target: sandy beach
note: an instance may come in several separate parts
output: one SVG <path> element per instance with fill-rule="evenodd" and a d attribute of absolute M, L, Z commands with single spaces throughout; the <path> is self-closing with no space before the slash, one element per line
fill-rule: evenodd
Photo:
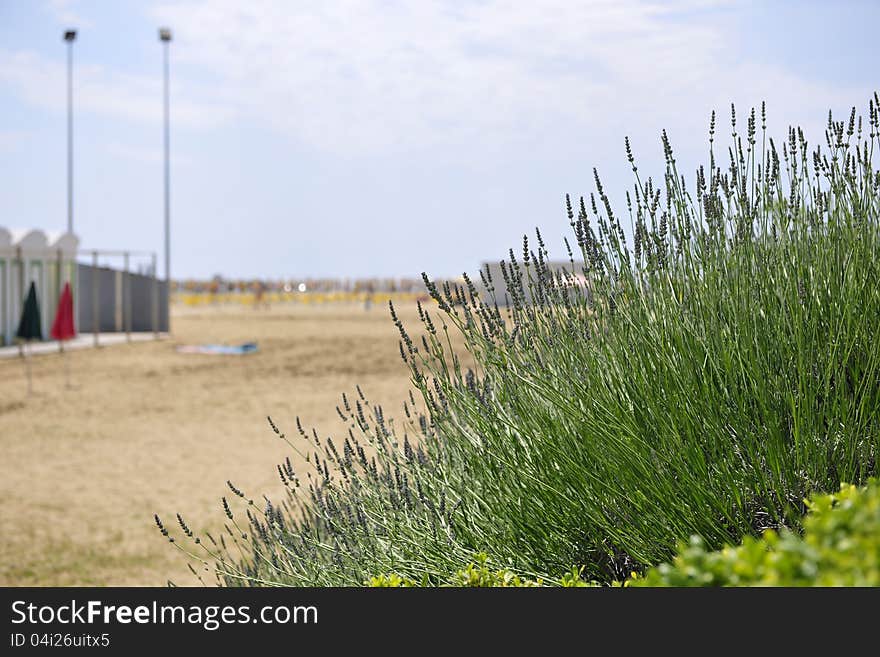
<path fill-rule="evenodd" d="M 27 396 L 24 365 L 19 358 L 0 360 L 0 447 L 2 458 L 0 533 L 0 585 L 134 585 L 197 584 L 183 557 L 161 538 L 151 519 L 156 512 L 171 522 L 178 511 L 195 530 L 222 527 L 221 495 L 227 494 L 226 479 L 254 495 L 282 496 L 274 465 L 286 456 L 296 457 L 271 431 L 265 417 L 270 414 L 281 428 L 295 435 L 295 416 L 327 436 L 344 428 L 335 410 L 341 392 L 353 392 L 356 383 L 391 416 L 402 414 L 402 402 L 411 384 L 398 352 L 398 335 L 385 308 L 376 306 L 367 312 L 361 304 L 287 305 L 260 311 L 241 305 L 173 309 L 172 338 L 67 352 L 73 388 L 66 389 L 61 356 L 56 353 L 32 358 L 34 395 Z M 177 353 L 178 344 L 258 342 L 259 352 L 244 357 Z M 414 329 L 418 322 L 414 304 L 400 307 L 400 316 Z"/>

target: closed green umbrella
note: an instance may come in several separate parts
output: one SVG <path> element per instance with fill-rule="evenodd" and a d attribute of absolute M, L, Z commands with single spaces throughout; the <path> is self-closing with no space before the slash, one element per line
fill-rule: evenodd
<path fill-rule="evenodd" d="M 22 314 L 16 337 L 25 340 L 42 340 L 41 319 L 35 285 L 32 281 L 25 301 Z"/>
<path fill-rule="evenodd" d="M 18 329 L 16 333 L 16 337 L 23 340 L 27 343 L 34 339 L 41 340 L 42 336 L 40 311 L 34 282 L 31 283 L 27 296 L 24 302 L 22 314 Z M 28 394 L 32 393 L 32 378 L 29 360 L 25 352 L 25 362 L 28 384 Z"/>

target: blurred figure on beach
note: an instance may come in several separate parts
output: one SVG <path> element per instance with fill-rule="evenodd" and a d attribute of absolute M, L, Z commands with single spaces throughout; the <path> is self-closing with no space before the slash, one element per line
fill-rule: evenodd
<path fill-rule="evenodd" d="M 267 285 L 261 280 L 259 280 L 254 283 L 254 308 L 258 310 L 262 308 L 269 310 L 270 306 L 268 298 L 266 295 Z"/>
<path fill-rule="evenodd" d="M 375 291 L 373 283 L 369 282 L 366 287 L 365 293 L 366 292 L 365 296 L 364 307 L 365 311 L 369 311 L 371 309 L 373 301 L 373 296 Z"/>

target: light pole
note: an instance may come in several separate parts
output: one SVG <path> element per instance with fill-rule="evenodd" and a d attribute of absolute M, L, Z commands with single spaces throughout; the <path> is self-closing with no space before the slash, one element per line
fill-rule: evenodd
<path fill-rule="evenodd" d="M 76 30 L 67 30 L 64 34 L 64 39 L 67 43 L 67 83 L 68 130 L 67 175 L 68 206 L 67 227 L 67 233 L 73 233 L 73 117 L 72 100 L 73 96 L 72 87 L 72 61 L 73 43 L 76 37 Z"/>
<path fill-rule="evenodd" d="M 159 30 L 159 38 L 163 45 L 164 65 L 164 215 L 165 251 L 164 255 L 165 263 L 165 277 L 166 283 L 168 332 L 170 332 L 170 308 L 171 288 L 170 265 L 170 144 L 169 121 L 169 44 L 172 38 L 171 29 L 162 26 Z"/>

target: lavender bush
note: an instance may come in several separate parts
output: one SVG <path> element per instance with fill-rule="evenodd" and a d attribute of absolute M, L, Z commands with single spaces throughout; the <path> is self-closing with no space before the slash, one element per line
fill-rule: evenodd
<path fill-rule="evenodd" d="M 361 585 L 382 572 L 425 583 L 442 583 L 480 551 L 525 578 L 544 578 L 582 566 L 584 579 L 612 582 L 673 557 L 677 543 L 697 534 L 710 550 L 772 528 L 799 528 L 806 496 L 876 476 L 880 428 L 880 174 L 871 160 L 880 140 L 877 93 L 865 115 L 828 121 L 824 142 L 813 147 L 795 127 L 779 145 L 767 136 L 764 106 L 749 113 L 743 131 L 731 110 L 732 142 L 722 151 L 717 147 L 714 112 L 710 124 L 708 161 L 688 185 L 664 133 L 665 171 L 660 179 L 643 178 L 625 141 L 635 180 L 622 215 L 614 211 L 597 173 L 594 192 L 566 206 L 574 239 L 565 270 L 553 269 L 539 231 L 502 265 L 500 280 L 489 271 L 461 286 L 425 282 L 436 305 L 421 309 L 421 338 L 391 314 L 401 336 L 401 355 L 410 367 L 415 391 L 395 423 L 360 393 L 338 409 L 350 427 L 348 435 L 324 440 L 300 427 L 292 438 L 272 424 L 275 433 L 308 458 L 308 471 L 296 473 L 289 461 L 277 469 L 291 495 L 280 503 L 254 500 L 231 484 L 223 536 L 196 536 L 180 517 L 184 538 L 173 543 L 228 585 Z M 467 369 L 452 348 L 454 331 L 460 333 L 476 369 Z"/>

